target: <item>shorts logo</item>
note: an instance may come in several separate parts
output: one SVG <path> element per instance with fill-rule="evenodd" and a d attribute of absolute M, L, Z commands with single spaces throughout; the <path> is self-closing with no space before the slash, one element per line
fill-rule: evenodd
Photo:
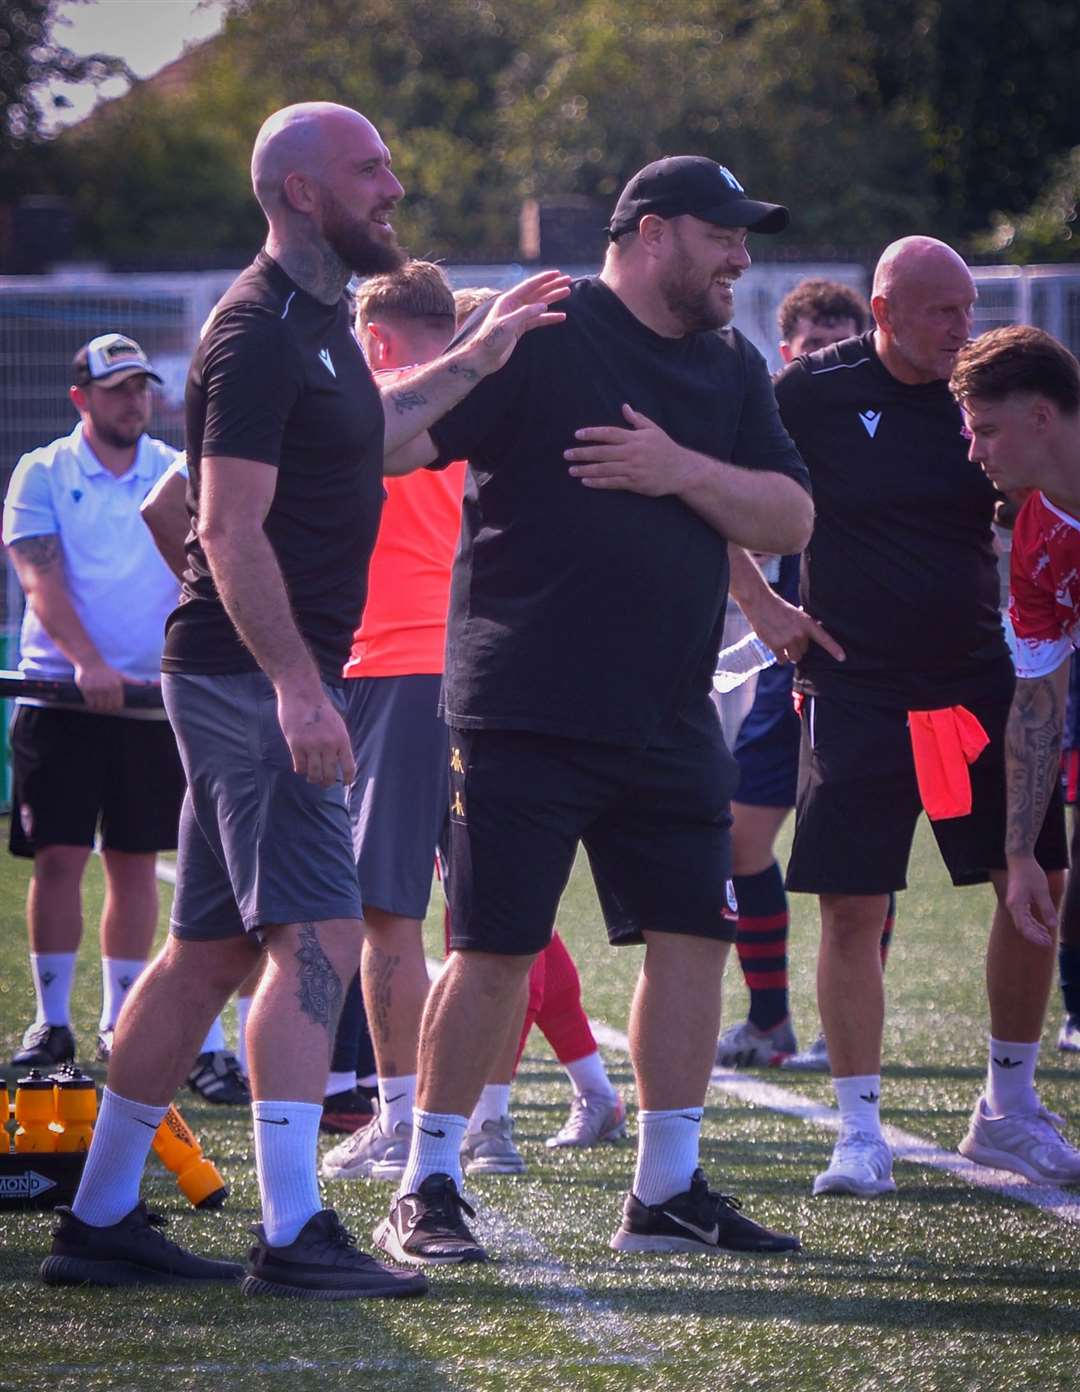
<path fill-rule="evenodd" d="M 450 768 L 452 772 L 464 774 L 464 768 L 461 756 L 460 747 L 452 747 L 450 762 Z"/>
<path fill-rule="evenodd" d="M 28 839 L 32 839 L 33 835 L 33 811 L 29 804 L 24 803 L 20 805 L 19 812 L 20 823 L 24 834 Z"/>
<path fill-rule="evenodd" d="M 726 913 L 722 916 L 728 920 L 738 918 L 738 905 L 733 882 L 730 878 L 725 883 Z"/>
<path fill-rule="evenodd" d="M 458 817 L 463 820 L 465 816 L 465 810 L 460 791 L 455 791 L 452 797 L 450 811 L 452 816 Z"/>

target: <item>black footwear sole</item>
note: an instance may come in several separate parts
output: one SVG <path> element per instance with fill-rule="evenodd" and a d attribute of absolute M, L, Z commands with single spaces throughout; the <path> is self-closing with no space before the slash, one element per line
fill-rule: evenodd
<path fill-rule="evenodd" d="M 247 1296 L 263 1296 L 322 1301 L 333 1301 L 368 1298 L 403 1298 L 423 1295 L 429 1287 L 426 1280 L 405 1281 L 398 1279 L 384 1286 L 361 1289 L 354 1287 L 330 1289 L 281 1284 L 247 1274 L 241 1282 L 241 1293 Z"/>
<path fill-rule="evenodd" d="M 82 1258 L 52 1255 L 44 1259 L 39 1270 L 41 1280 L 48 1285 L 94 1285 L 112 1287 L 148 1285 L 164 1285 L 203 1286 L 211 1284 L 234 1284 L 239 1278 L 243 1268 L 237 1267 L 235 1275 L 224 1276 L 191 1277 L 121 1261 L 95 1261 Z"/>

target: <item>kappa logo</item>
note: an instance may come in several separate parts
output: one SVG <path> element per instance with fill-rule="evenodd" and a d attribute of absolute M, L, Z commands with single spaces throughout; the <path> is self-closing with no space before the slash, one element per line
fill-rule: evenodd
<path fill-rule="evenodd" d="M 871 1104 L 879 1100 L 880 1094 L 872 1090 L 865 1094 L 859 1094 L 860 1100 Z"/>
<path fill-rule="evenodd" d="M 462 760 L 460 747 L 453 747 L 451 752 L 450 767 L 451 771 L 460 774 L 464 774 L 464 768 Z"/>
<path fill-rule="evenodd" d="M 451 814 L 464 819 L 465 813 L 464 804 L 460 792 L 456 791 L 451 802 Z"/>
<path fill-rule="evenodd" d="M 55 1181 L 33 1170 L 27 1170 L 20 1174 L 0 1176 L 0 1202 L 22 1202 L 34 1199 L 57 1185 Z"/>
<path fill-rule="evenodd" d="M 319 359 L 336 380 L 336 372 L 328 349 L 324 348 L 320 350 L 318 355 Z"/>
<path fill-rule="evenodd" d="M 133 983 L 134 979 L 132 976 L 125 974 L 119 978 L 118 984 L 125 993 Z"/>
<path fill-rule="evenodd" d="M 76 504 L 78 503 L 83 495 L 82 489 L 71 489 L 71 495 Z"/>
<path fill-rule="evenodd" d="M 50 970 L 47 970 L 41 974 L 41 981 L 43 986 L 47 987 L 51 985 L 56 978 L 56 974 Z"/>
<path fill-rule="evenodd" d="M 875 437 L 879 425 L 882 417 L 882 412 L 870 409 L 859 413 L 859 418 L 871 439 Z"/>
<path fill-rule="evenodd" d="M 1003 1058 L 999 1058 L 995 1056 L 993 1060 L 996 1065 L 1006 1070 L 1015 1068 L 1021 1066 L 1022 1060 L 1018 1059 L 1012 1059 L 1007 1056 Z"/>

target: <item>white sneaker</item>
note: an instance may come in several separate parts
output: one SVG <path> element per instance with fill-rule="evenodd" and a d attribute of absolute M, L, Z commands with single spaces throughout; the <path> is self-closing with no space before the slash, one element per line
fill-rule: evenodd
<path fill-rule="evenodd" d="M 612 1097 L 596 1093 L 581 1093 L 574 1096 L 568 1118 L 556 1134 L 546 1139 L 546 1148 L 589 1147 L 605 1142 L 612 1142 L 626 1139 L 626 1114 L 624 1102 L 617 1092 Z"/>
<path fill-rule="evenodd" d="M 520 1174 L 526 1171 L 526 1163 L 513 1142 L 513 1121 L 508 1115 L 483 1121 L 480 1131 L 467 1133 L 461 1145 L 461 1157 L 464 1173 L 469 1176 L 489 1174 Z"/>
<path fill-rule="evenodd" d="M 795 1053 L 798 1047 L 789 1018 L 785 1018 L 769 1030 L 761 1031 L 748 1020 L 735 1024 L 722 1033 L 718 1041 L 715 1061 L 717 1066 L 738 1069 L 743 1068 L 777 1066 L 785 1056 Z"/>
<path fill-rule="evenodd" d="M 830 1073 L 830 1064 L 827 1045 L 824 1035 L 820 1033 L 816 1040 L 805 1050 L 783 1058 L 780 1062 L 780 1067 L 785 1070 Z"/>
<path fill-rule="evenodd" d="M 1080 1016 L 1067 1014 L 1064 1019 L 1059 1032 L 1057 1042 L 1057 1049 L 1062 1052 L 1075 1053 L 1080 1053 Z"/>
<path fill-rule="evenodd" d="M 1020 1174 L 1036 1183 L 1067 1184 L 1080 1182 L 1080 1151 L 1068 1143 L 1059 1129 L 1064 1120 L 1042 1107 L 1035 1112 L 993 1117 L 989 1112 L 985 1097 L 981 1096 L 973 1113 L 968 1131 L 958 1147 L 959 1153 L 975 1163 Z"/>
<path fill-rule="evenodd" d="M 860 1197 L 872 1197 L 897 1191 L 892 1175 L 892 1152 L 882 1135 L 854 1130 L 841 1130 L 835 1144 L 828 1168 L 816 1176 L 812 1191 L 813 1195 L 848 1194 Z"/>
<path fill-rule="evenodd" d="M 369 1178 L 377 1180 L 398 1181 L 404 1173 L 411 1143 L 412 1125 L 406 1120 L 398 1121 L 391 1136 L 383 1133 L 377 1115 L 369 1124 L 357 1130 L 327 1152 L 321 1162 L 321 1175 L 327 1179 L 348 1179 Z"/>

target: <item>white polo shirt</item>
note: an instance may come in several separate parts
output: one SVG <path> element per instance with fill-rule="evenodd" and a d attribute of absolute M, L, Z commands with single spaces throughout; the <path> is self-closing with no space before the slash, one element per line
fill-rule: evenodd
<path fill-rule="evenodd" d="M 143 499 L 176 458 L 178 452 L 163 442 L 143 434 L 132 467 L 118 478 L 105 468 L 84 440 L 81 422 L 70 435 L 24 455 L 14 470 L 4 504 L 2 538 L 5 545 L 33 536 L 59 535 L 67 585 L 76 612 L 105 661 L 134 681 L 159 681 L 165 620 L 178 601 L 178 582 L 161 557 L 138 510 Z M 72 665 L 57 648 L 28 604 L 21 631 L 20 671 L 51 679 L 71 679 Z"/>

